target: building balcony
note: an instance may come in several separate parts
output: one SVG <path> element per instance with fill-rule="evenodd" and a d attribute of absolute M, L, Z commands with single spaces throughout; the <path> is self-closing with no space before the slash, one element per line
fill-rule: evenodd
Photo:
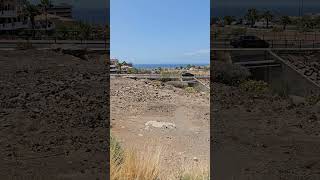
<path fill-rule="evenodd" d="M 31 26 L 27 23 L 19 22 L 16 22 L 12 23 L 8 23 L 0 24 L 0 31 L 10 30 L 25 29 L 30 27 Z"/>
<path fill-rule="evenodd" d="M 18 13 L 14 10 L 5 10 L 1 11 L 0 9 L 0 18 L 6 18 L 17 17 L 18 15 Z"/>

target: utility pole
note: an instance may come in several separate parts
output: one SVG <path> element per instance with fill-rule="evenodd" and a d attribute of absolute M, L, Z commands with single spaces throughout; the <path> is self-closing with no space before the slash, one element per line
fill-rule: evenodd
<path fill-rule="evenodd" d="M 301 13 L 303 17 L 304 15 L 304 0 L 301 0 Z"/>
<path fill-rule="evenodd" d="M 298 0 L 298 5 L 299 3 L 298 7 L 299 11 L 298 12 L 298 16 L 301 17 L 301 0 Z"/>

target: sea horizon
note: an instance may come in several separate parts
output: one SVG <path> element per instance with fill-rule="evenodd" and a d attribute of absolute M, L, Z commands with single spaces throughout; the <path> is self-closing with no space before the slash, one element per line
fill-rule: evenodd
<path fill-rule="evenodd" d="M 203 66 L 207 66 L 210 64 L 208 63 L 194 63 L 178 64 L 180 63 L 174 64 L 167 63 L 164 63 L 160 64 L 133 64 L 133 67 L 139 69 L 150 69 L 165 68 L 172 69 L 182 67 L 184 68 L 188 66 L 188 65 Z"/>

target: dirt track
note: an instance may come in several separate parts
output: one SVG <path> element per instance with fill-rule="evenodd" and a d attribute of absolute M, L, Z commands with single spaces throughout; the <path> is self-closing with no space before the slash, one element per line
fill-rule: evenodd
<path fill-rule="evenodd" d="M 177 173 L 180 168 L 184 166 L 189 166 L 193 164 L 200 164 L 209 167 L 209 148 L 210 144 L 209 139 L 209 94 L 202 93 L 188 93 L 183 89 L 176 88 L 169 85 L 162 85 L 158 81 L 140 80 L 135 80 L 124 78 L 111 78 L 111 121 L 112 127 L 111 131 L 125 147 L 134 147 L 142 152 L 146 150 L 143 145 L 152 146 L 161 146 L 165 149 L 161 156 L 163 172 L 167 174 Z M 154 121 L 167 123 L 167 127 L 158 128 L 145 124 L 150 121 Z"/>
<path fill-rule="evenodd" d="M 105 179 L 106 167 L 107 135 L 106 122 L 107 108 L 106 85 L 108 79 L 103 61 L 97 57 L 92 57 L 92 61 L 87 61 L 71 56 L 49 51 L 41 51 L 30 50 L 26 51 L 15 51 L 1 52 L 0 57 L 0 128 L 0 151 L 0 175 L 1 179 Z"/>
<path fill-rule="evenodd" d="M 214 83 L 212 96 L 213 104 L 211 108 L 212 121 L 213 125 L 212 133 L 214 137 L 214 149 L 212 165 L 214 169 L 213 173 L 216 179 L 234 179 L 277 180 L 282 178 L 286 180 L 311 178 L 312 179 L 320 179 L 320 113 L 315 106 L 305 105 L 294 105 L 288 100 L 276 96 L 268 95 L 258 95 L 240 91 L 239 88 L 226 86 L 222 84 Z"/>

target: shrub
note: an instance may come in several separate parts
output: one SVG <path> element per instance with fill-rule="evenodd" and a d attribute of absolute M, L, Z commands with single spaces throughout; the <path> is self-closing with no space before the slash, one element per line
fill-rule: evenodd
<path fill-rule="evenodd" d="M 233 30 L 232 28 L 231 34 L 235 36 L 245 35 L 247 33 L 247 29 L 245 28 L 234 28 Z"/>
<path fill-rule="evenodd" d="M 309 96 L 306 98 L 307 103 L 311 105 L 313 105 L 317 104 L 320 100 L 320 94 L 313 94 Z"/>
<path fill-rule="evenodd" d="M 187 87 L 185 88 L 186 92 L 191 93 L 195 93 L 197 91 L 192 87 Z"/>
<path fill-rule="evenodd" d="M 188 84 L 186 82 L 176 81 L 170 81 L 166 83 L 169 85 L 171 85 L 177 88 L 184 88 L 188 87 Z"/>
<path fill-rule="evenodd" d="M 268 84 L 266 82 L 262 81 L 248 80 L 249 81 L 245 81 L 241 83 L 239 87 L 240 87 L 240 90 L 248 92 L 257 93 L 255 94 L 260 94 L 268 92 Z"/>
<path fill-rule="evenodd" d="M 161 79 L 162 82 L 166 82 L 172 80 L 171 78 L 173 77 L 177 77 L 177 78 L 181 75 L 176 71 L 162 71 L 161 69 L 160 73 Z"/>
<path fill-rule="evenodd" d="M 272 30 L 272 32 L 283 32 L 284 31 L 283 28 L 279 27 L 273 27 Z"/>
<path fill-rule="evenodd" d="M 215 62 L 212 63 L 213 72 L 212 76 L 214 81 L 217 82 L 223 83 L 229 85 L 239 85 L 239 83 L 247 79 L 251 74 L 247 68 L 229 63 L 215 61 Z"/>
<path fill-rule="evenodd" d="M 137 74 L 139 72 L 138 69 L 134 68 L 129 68 L 127 73 L 130 74 Z"/>

